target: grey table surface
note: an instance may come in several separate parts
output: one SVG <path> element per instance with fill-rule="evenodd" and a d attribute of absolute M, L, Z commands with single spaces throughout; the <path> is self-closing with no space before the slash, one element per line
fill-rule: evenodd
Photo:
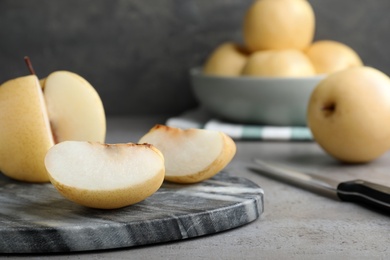
<path fill-rule="evenodd" d="M 390 217 L 351 203 L 335 201 L 262 176 L 245 169 L 255 157 L 284 164 L 318 174 L 330 176 L 341 181 L 355 178 L 359 178 L 390 185 L 390 152 L 371 163 L 363 165 L 347 165 L 338 163 L 322 151 L 315 142 L 287 142 L 237 141 L 237 154 L 226 170 L 232 175 L 243 177 L 255 182 L 264 189 L 264 212 L 259 219 L 242 227 L 216 234 L 168 243 L 117 250 L 97 251 L 69 254 L 0 256 L 9 259 L 29 258 L 42 259 L 46 258 L 61 259 L 332 259 L 389 259 L 390 255 Z M 135 142 L 155 124 L 166 122 L 164 117 L 117 117 L 108 119 L 107 143 Z"/>

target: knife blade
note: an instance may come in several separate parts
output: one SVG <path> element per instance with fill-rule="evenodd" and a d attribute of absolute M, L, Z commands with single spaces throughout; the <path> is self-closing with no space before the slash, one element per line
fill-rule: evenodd
<path fill-rule="evenodd" d="M 374 208 L 387 213 L 390 213 L 390 187 L 375 183 L 374 183 L 359 179 L 342 182 L 323 176 L 305 173 L 275 165 L 258 159 L 254 159 L 255 166 L 249 166 L 248 168 L 253 171 L 262 174 L 266 176 L 286 182 L 331 198 L 343 201 L 357 203 L 370 208 Z"/>

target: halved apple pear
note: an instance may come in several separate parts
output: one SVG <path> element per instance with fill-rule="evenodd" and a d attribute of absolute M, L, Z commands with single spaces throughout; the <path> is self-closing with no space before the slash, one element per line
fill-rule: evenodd
<path fill-rule="evenodd" d="M 131 143 L 123 144 L 103 144 L 95 142 L 71 141 L 64 141 L 52 147 L 48 152 L 45 158 L 45 165 L 49 174 L 51 182 L 62 195 L 68 199 L 81 205 L 94 208 L 107 209 L 111 209 L 123 207 L 140 202 L 148 197 L 158 190 L 163 183 L 165 170 L 164 163 L 164 158 L 160 151 L 151 145 L 145 144 L 135 144 Z"/>
<path fill-rule="evenodd" d="M 48 149 L 56 143 L 67 140 L 94 141 L 105 143 L 106 121 L 103 105 L 97 92 L 86 80 L 74 73 L 65 71 L 54 72 L 46 78 L 39 81 L 35 74 L 28 57 L 25 57 L 26 62 L 32 75 L 18 78 L 3 83 L 0 87 L 0 171 L 9 177 L 17 180 L 31 182 L 49 182 L 49 178 L 44 165 L 44 158 Z"/>
<path fill-rule="evenodd" d="M 0 87 L 0 171 L 9 177 L 20 181 L 37 182 L 48 182 L 49 180 L 43 161 L 47 151 L 54 143 L 48 117 L 42 92 L 38 79 L 35 75 L 29 75 L 4 82 Z"/>
<path fill-rule="evenodd" d="M 148 143 L 153 145 L 162 152 L 165 159 L 165 180 L 180 183 L 194 183 L 202 181 L 212 177 L 222 170 L 233 158 L 236 152 L 236 147 L 235 143 L 229 136 L 222 132 L 202 129 L 183 129 L 161 125 L 156 125 L 146 134 L 139 140 L 139 143 Z"/>
<path fill-rule="evenodd" d="M 106 123 L 105 114 L 102 102 L 98 94 L 88 81 L 76 74 L 68 71 L 57 71 L 52 73 L 45 79 L 41 81 L 50 121 L 53 134 L 56 143 L 68 140 L 99 142 L 104 143 L 106 132 Z"/>

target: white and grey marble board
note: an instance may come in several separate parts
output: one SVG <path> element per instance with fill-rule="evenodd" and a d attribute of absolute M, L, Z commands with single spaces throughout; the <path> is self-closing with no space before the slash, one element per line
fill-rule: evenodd
<path fill-rule="evenodd" d="M 0 253 L 36 253 L 71 252 L 120 248 L 174 241 L 216 233 L 238 227 L 256 220 L 263 213 L 263 190 L 256 184 L 246 179 L 232 176 L 226 173 L 221 172 L 209 180 L 194 185 L 182 185 L 166 183 L 153 195 L 140 203 L 120 209 L 112 210 L 100 210 L 83 207 L 67 200 L 58 193 L 51 184 L 30 184 L 14 181 L 0 174 Z"/>

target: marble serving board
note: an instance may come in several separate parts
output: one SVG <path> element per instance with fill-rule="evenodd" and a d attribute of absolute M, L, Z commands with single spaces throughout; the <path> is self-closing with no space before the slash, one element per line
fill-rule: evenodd
<path fill-rule="evenodd" d="M 251 181 L 221 172 L 211 179 L 198 184 L 184 185 L 166 183 L 153 195 L 140 203 L 124 208 L 113 210 L 100 210 L 83 207 L 65 199 L 57 192 L 51 184 L 30 184 L 14 181 L 0 174 L 0 253 L 36 253 L 71 252 L 120 248 L 174 241 L 211 234 L 241 226 L 257 219 L 263 211 L 263 190 Z"/>

